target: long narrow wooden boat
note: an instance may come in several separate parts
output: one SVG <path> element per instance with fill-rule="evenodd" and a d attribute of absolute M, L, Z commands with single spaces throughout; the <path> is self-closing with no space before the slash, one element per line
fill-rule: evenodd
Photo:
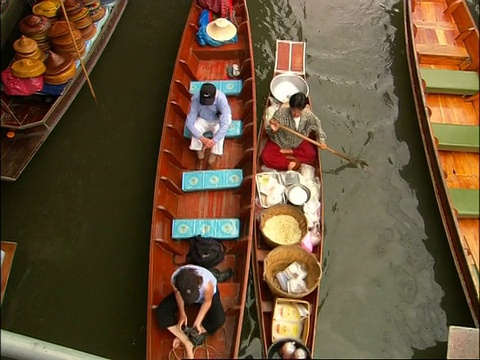
<path fill-rule="evenodd" d="M 65 113 L 86 81 L 86 76 L 78 63 L 76 74 L 68 83 L 61 95 L 57 96 L 38 93 L 30 96 L 9 96 L 2 89 L 1 94 L 1 180 L 8 181 L 14 181 L 18 178 Z M 91 72 L 102 53 L 115 29 L 127 5 L 128 0 L 118 0 L 108 5 L 106 15 L 97 24 L 98 33 L 91 41 L 91 46 L 83 59 L 87 73 Z M 25 7 L 29 6 L 26 1 L 22 1 Z M 3 46 L 12 46 L 8 44 Z"/>
<path fill-rule="evenodd" d="M 5 241 L 1 241 L 1 250 L 2 254 L 1 259 L 1 304 L 3 301 L 8 281 L 16 249 L 17 244 L 14 242 Z"/>
<path fill-rule="evenodd" d="M 272 323 L 275 298 L 271 292 L 267 284 L 263 279 L 264 269 L 264 260 L 271 249 L 264 240 L 259 227 L 258 220 L 255 226 L 252 256 L 253 270 L 258 318 L 261 337 L 265 356 L 267 355 L 267 351 L 272 343 Z M 273 76 L 283 73 L 292 73 L 305 77 L 306 44 L 303 42 L 298 42 L 281 40 L 277 40 L 277 44 L 275 66 Z M 319 302 L 320 286 L 317 289 L 301 300 L 309 301 L 311 308 L 308 336 L 307 341 L 305 345 L 309 348 L 313 356 Z M 319 262 L 322 262 L 324 230 L 323 182 L 321 161 L 319 149 L 317 156 L 315 175 L 320 179 L 320 201 L 321 205 L 320 216 L 320 241 L 319 245 L 313 248 L 313 253 Z M 272 104 L 272 94 L 269 95 L 265 108 L 259 131 L 259 137 L 258 139 L 259 149 L 254 167 L 255 174 L 262 172 L 261 150 L 264 146 L 268 136 L 265 130 L 265 126 L 264 122 L 266 109 Z M 260 207 L 256 207 L 256 216 L 257 218 L 263 209 Z M 309 97 L 308 102 L 309 106 L 313 107 Z M 257 205 L 259 201 L 257 193 Z"/>
<path fill-rule="evenodd" d="M 405 0 L 405 24 L 409 66 L 418 120 L 437 201 L 451 251 L 475 324 L 479 327 L 479 153 L 479 32 L 464 0 Z"/>
<path fill-rule="evenodd" d="M 194 356 L 201 358 L 236 358 L 239 350 L 251 255 L 251 243 L 253 227 L 253 210 L 255 186 L 253 179 L 253 164 L 256 153 L 256 103 L 255 80 L 251 34 L 246 0 L 233 0 L 233 11 L 237 25 L 238 42 L 217 47 L 201 46 L 197 43 L 196 36 L 198 29 L 197 25 L 202 8 L 194 0 L 190 10 L 178 52 L 170 87 L 164 120 L 157 167 L 154 196 L 150 245 L 149 280 L 147 319 L 147 359 L 163 359 L 168 357 L 172 347 L 173 336 L 166 330 L 159 329 L 155 309 L 163 298 L 172 292 L 171 276 L 175 268 L 184 264 L 190 244 L 186 241 L 172 239 L 174 220 L 191 219 L 239 219 L 238 239 L 222 241 L 226 248 L 226 256 L 219 269 L 232 268 L 235 272 L 231 279 L 218 285 L 226 315 L 226 323 L 215 335 L 207 338 L 205 347 L 199 347 Z M 187 174 L 194 174 L 197 154 L 189 149 L 190 141 L 184 135 L 186 116 L 189 110 L 191 95 L 195 87 L 192 82 L 222 81 L 219 86 L 230 88 L 226 67 L 238 63 L 240 70 L 241 93 L 227 97 L 232 110 L 233 121 L 231 129 L 243 129 L 235 134 L 227 135 L 224 145 L 224 154 L 215 168 L 224 169 L 243 170 L 243 179 L 239 187 L 232 189 L 203 190 L 186 192 L 182 191 L 182 178 Z M 192 322 L 195 317 L 189 316 Z"/>

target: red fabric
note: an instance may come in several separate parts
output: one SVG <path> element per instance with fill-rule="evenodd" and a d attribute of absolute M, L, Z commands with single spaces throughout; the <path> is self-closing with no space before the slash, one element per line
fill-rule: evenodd
<path fill-rule="evenodd" d="M 198 0 L 199 5 L 203 8 L 211 11 L 217 14 L 221 17 L 228 18 L 229 16 L 230 8 L 230 4 L 229 0 Z"/>
<path fill-rule="evenodd" d="M 264 165 L 271 168 L 279 170 L 287 170 L 289 165 L 290 161 L 284 154 L 280 152 L 281 148 L 277 144 L 270 140 L 267 141 L 261 155 L 261 158 Z M 293 156 L 301 163 L 310 164 L 314 162 L 316 158 L 317 152 L 316 148 L 310 143 L 304 140 L 300 144 L 297 148 L 293 149 Z"/>

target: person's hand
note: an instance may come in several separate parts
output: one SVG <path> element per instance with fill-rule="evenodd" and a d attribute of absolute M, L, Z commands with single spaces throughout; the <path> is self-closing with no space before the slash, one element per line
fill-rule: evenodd
<path fill-rule="evenodd" d="M 322 149 L 326 149 L 327 148 L 327 144 L 323 142 L 320 143 L 320 148 Z"/>
<path fill-rule="evenodd" d="M 274 119 L 270 120 L 269 124 L 272 131 L 274 132 L 278 131 L 279 127 L 278 123 L 274 120 L 272 120 Z"/>
<path fill-rule="evenodd" d="M 215 141 L 214 141 L 211 139 L 205 138 L 207 137 L 203 137 L 202 136 L 201 141 L 206 148 L 211 148 L 215 145 Z"/>
<path fill-rule="evenodd" d="M 187 326 L 187 321 L 188 321 L 187 317 L 185 313 L 180 313 L 179 318 L 177 323 L 177 327 L 181 332 L 182 330 L 183 325 Z"/>
<path fill-rule="evenodd" d="M 202 325 L 202 324 L 196 321 L 195 322 L 193 325 L 193 328 L 196 328 L 199 335 L 200 334 L 206 332 L 205 328 Z"/>

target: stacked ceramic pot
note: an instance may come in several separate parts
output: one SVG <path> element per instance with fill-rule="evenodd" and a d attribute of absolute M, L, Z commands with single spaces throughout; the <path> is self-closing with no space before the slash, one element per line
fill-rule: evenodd
<path fill-rule="evenodd" d="M 65 9 L 67 14 L 68 20 L 74 23 L 76 28 L 80 30 L 82 37 L 86 40 L 93 38 L 96 32 L 96 28 L 90 15 L 89 10 L 85 6 L 83 0 L 65 0 L 64 3 Z M 67 20 L 62 12 L 60 20 Z"/>
<path fill-rule="evenodd" d="M 85 5 L 89 11 L 91 17 L 94 22 L 98 21 L 104 17 L 106 13 L 106 9 L 101 5 L 101 1 L 99 0 L 85 0 Z"/>
<path fill-rule="evenodd" d="M 75 26 L 73 22 L 66 23 L 67 21 L 60 20 L 51 26 L 48 34 L 54 51 L 59 54 L 67 54 L 72 56 L 74 60 L 78 59 L 84 55 L 86 51 L 85 41 L 83 37 L 81 32 Z M 70 30 L 68 25 L 68 24 L 70 24 Z"/>
<path fill-rule="evenodd" d="M 43 76 L 44 82 L 48 84 L 54 85 L 58 85 L 63 84 L 67 82 L 75 76 L 76 70 L 76 66 L 74 61 L 71 55 L 67 54 L 59 54 L 49 51 L 49 55 L 46 61 L 46 70 Z"/>
<path fill-rule="evenodd" d="M 40 49 L 44 51 L 50 49 L 50 44 L 49 40 L 48 33 L 51 27 L 51 22 L 47 17 L 39 15 L 29 15 L 24 18 L 20 21 L 19 28 L 22 34 L 36 41 Z"/>
<path fill-rule="evenodd" d="M 26 59 L 32 59 L 37 60 L 44 61 L 46 57 L 45 53 L 38 47 L 38 43 L 34 40 L 23 35 L 19 39 L 15 41 L 13 45 L 15 52 L 15 60 Z"/>
<path fill-rule="evenodd" d="M 60 11 L 59 9 L 60 7 L 60 3 L 56 1 L 45 0 L 40 2 L 33 6 L 32 11 L 35 15 L 46 16 L 44 17 L 50 18 L 49 19 L 52 24 L 58 20 L 58 16 Z"/>

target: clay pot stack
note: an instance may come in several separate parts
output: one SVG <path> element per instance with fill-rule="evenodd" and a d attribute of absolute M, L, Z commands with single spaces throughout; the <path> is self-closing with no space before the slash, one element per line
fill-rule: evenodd
<path fill-rule="evenodd" d="M 22 34 L 36 41 L 40 49 L 44 51 L 50 49 L 50 44 L 48 36 L 48 33 L 52 25 L 50 21 L 47 17 L 39 15 L 29 15 L 24 18 L 20 21 L 19 28 Z"/>
<path fill-rule="evenodd" d="M 106 13 L 106 9 L 101 5 L 101 1 L 99 0 L 83 0 L 85 1 L 85 5 L 89 11 L 91 17 L 94 22 L 98 21 L 104 17 Z"/>
<path fill-rule="evenodd" d="M 44 82 L 53 85 L 58 85 L 63 84 L 67 82 L 75 76 L 76 70 L 76 66 L 74 61 L 71 55 L 67 54 L 59 54 L 49 51 L 49 55 L 46 61 L 46 70 L 43 76 Z"/>
<path fill-rule="evenodd" d="M 45 53 L 39 48 L 38 43 L 34 40 L 23 35 L 19 39 L 14 42 L 13 46 L 16 52 L 15 57 L 16 60 L 25 59 L 32 59 L 37 60 L 44 61 L 46 57 Z"/>
<path fill-rule="evenodd" d="M 37 15 L 44 16 L 48 18 L 52 24 L 58 20 L 58 16 L 60 11 L 59 9 L 60 7 L 60 3 L 56 1 L 49 0 L 45 0 L 40 2 L 33 6 L 32 11 L 35 15 Z"/>
<path fill-rule="evenodd" d="M 80 56 L 84 55 L 86 51 L 85 41 L 83 37 L 81 32 L 75 26 L 73 22 L 70 22 L 70 27 L 72 31 L 72 35 L 70 32 L 67 21 L 60 20 L 51 26 L 48 34 L 53 47 L 54 51 L 59 54 L 67 54 L 72 56 L 75 61 L 79 59 L 76 49 L 75 44 L 76 43 Z M 71 38 L 73 33 L 73 39 Z"/>
<path fill-rule="evenodd" d="M 96 33 L 96 28 L 93 23 L 89 10 L 85 7 L 85 3 L 81 0 L 65 0 L 64 3 L 65 9 L 67 14 L 68 20 L 74 23 L 76 28 L 80 30 L 82 37 L 86 40 L 93 38 Z M 66 20 L 62 13 L 61 20 Z"/>

